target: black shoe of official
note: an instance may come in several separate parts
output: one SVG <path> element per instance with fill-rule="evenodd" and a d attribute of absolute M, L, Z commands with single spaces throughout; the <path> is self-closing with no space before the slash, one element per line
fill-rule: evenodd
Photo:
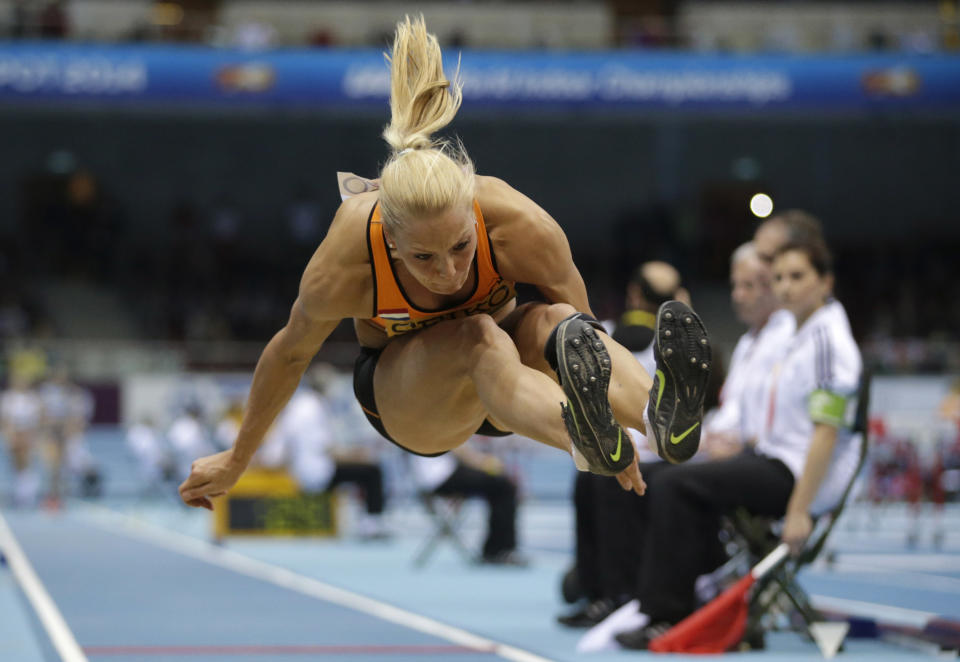
<path fill-rule="evenodd" d="M 633 630 L 629 630 L 615 635 L 616 641 L 624 648 L 636 650 L 647 650 L 649 645 L 652 640 L 665 633 L 672 627 L 671 623 L 664 621 L 660 621 Z"/>
<path fill-rule="evenodd" d="M 592 473 L 604 475 L 615 475 L 627 468 L 634 459 L 634 450 L 629 434 L 615 421 L 608 399 L 608 389 L 611 372 L 611 362 L 608 352 L 593 327 L 581 319 L 572 316 L 558 325 L 556 333 L 557 371 L 568 401 L 562 405 L 562 416 L 574 445 L 586 460 Z"/>
<path fill-rule="evenodd" d="M 521 554 L 516 550 L 505 550 L 491 554 L 484 554 L 476 561 L 482 565 L 508 566 L 520 568 L 525 568 L 529 566 L 530 562 L 529 558 Z"/>
<path fill-rule="evenodd" d="M 566 614 L 557 617 L 557 622 L 562 625 L 572 628 L 590 628 L 604 620 L 623 604 L 608 598 L 601 598 L 588 603 L 576 611 Z"/>
<path fill-rule="evenodd" d="M 653 428 L 647 432 L 653 435 L 660 457 L 672 463 L 685 462 L 695 454 L 699 446 L 704 398 L 710 374 L 712 352 L 708 334 L 700 318 L 686 305 L 678 301 L 668 301 L 661 305 L 657 315 L 654 348 L 656 367 L 647 410 L 649 424 Z"/>

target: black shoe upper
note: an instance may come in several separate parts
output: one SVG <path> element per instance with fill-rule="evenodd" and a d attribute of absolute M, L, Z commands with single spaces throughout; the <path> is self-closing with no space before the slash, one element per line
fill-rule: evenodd
<path fill-rule="evenodd" d="M 664 621 L 659 621 L 636 629 L 620 633 L 615 635 L 615 639 L 622 647 L 637 650 L 646 650 L 652 640 L 665 633 L 672 627 L 671 623 Z"/>
<path fill-rule="evenodd" d="M 601 598 L 590 602 L 574 612 L 556 617 L 559 624 L 574 628 L 589 628 L 601 622 L 620 607 L 623 603 L 607 598 Z"/>

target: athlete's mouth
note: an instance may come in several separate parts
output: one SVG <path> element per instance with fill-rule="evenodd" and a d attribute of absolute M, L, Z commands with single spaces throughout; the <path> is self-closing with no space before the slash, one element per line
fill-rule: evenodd
<path fill-rule="evenodd" d="M 431 284 L 431 288 L 441 293 L 447 294 L 454 293 L 462 287 L 466 281 L 466 277 L 460 278 L 454 281 L 439 281 Z"/>

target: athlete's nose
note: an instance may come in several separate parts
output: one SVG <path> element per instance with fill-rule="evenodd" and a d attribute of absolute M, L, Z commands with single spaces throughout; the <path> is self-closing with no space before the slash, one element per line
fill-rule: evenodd
<path fill-rule="evenodd" d="M 452 279 L 456 273 L 456 266 L 454 260 L 448 258 L 437 261 L 438 269 L 438 275 L 447 279 Z"/>

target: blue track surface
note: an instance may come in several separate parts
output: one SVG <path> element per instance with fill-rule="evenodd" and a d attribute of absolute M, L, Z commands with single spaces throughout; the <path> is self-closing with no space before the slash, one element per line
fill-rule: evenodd
<path fill-rule="evenodd" d="M 183 509 L 171 499 L 133 499 L 121 472 L 101 504 L 72 502 L 60 513 L 5 510 L 6 520 L 89 660 L 103 661 L 340 660 L 461 660 L 468 662 L 507 659 L 538 661 L 625 660 L 649 654 L 615 651 L 579 655 L 575 649 L 581 633 L 557 627 L 554 616 L 565 609 L 558 597 L 558 578 L 569 562 L 572 539 L 572 510 L 568 501 L 529 501 L 522 507 L 521 537 L 534 563 L 527 569 L 481 567 L 467 564 L 449 547 L 440 547 L 424 570 L 415 570 L 411 564 L 429 524 L 414 502 L 395 500 L 388 516 L 397 537 L 385 543 L 363 543 L 346 532 L 335 540 L 230 539 L 223 550 L 209 544 L 211 524 L 205 511 Z M 946 547 L 936 551 L 928 544 L 907 551 L 903 541 L 910 513 L 893 507 L 874 520 L 856 510 L 836 530 L 832 544 L 837 554 L 834 566 L 817 565 L 802 576 L 810 593 L 885 609 L 898 608 L 960 619 L 960 512 L 948 511 Z M 7 568 L 0 566 L 0 661 L 37 662 L 55 659 L 41 629 Z M 872 640 L 850 640 L 843 656 L 844 660 L 930 659 L 931 655 Z M 743 654 L 752 659 L 821 659 L 816 647 L 793 633 L 770 635 L 767 652 Z M 570 470 L 548 457 L 543 463 L 534 457 L 539 479 L 561 492 Z M 465 537 L 476 542 L 483 525 L 482 507 L 468 506 Z M 128 471 L 126 456 L 115 446 L 109 453 L 97 452 L 111 472 Z M 343 598 L 330 587 L 339 587 L 360 598 Z M 347 498 L 344 506 L 348 522 L 354 506 Z M 400 612 L 378 611 L 380 603 L 398 608 Z"/>

